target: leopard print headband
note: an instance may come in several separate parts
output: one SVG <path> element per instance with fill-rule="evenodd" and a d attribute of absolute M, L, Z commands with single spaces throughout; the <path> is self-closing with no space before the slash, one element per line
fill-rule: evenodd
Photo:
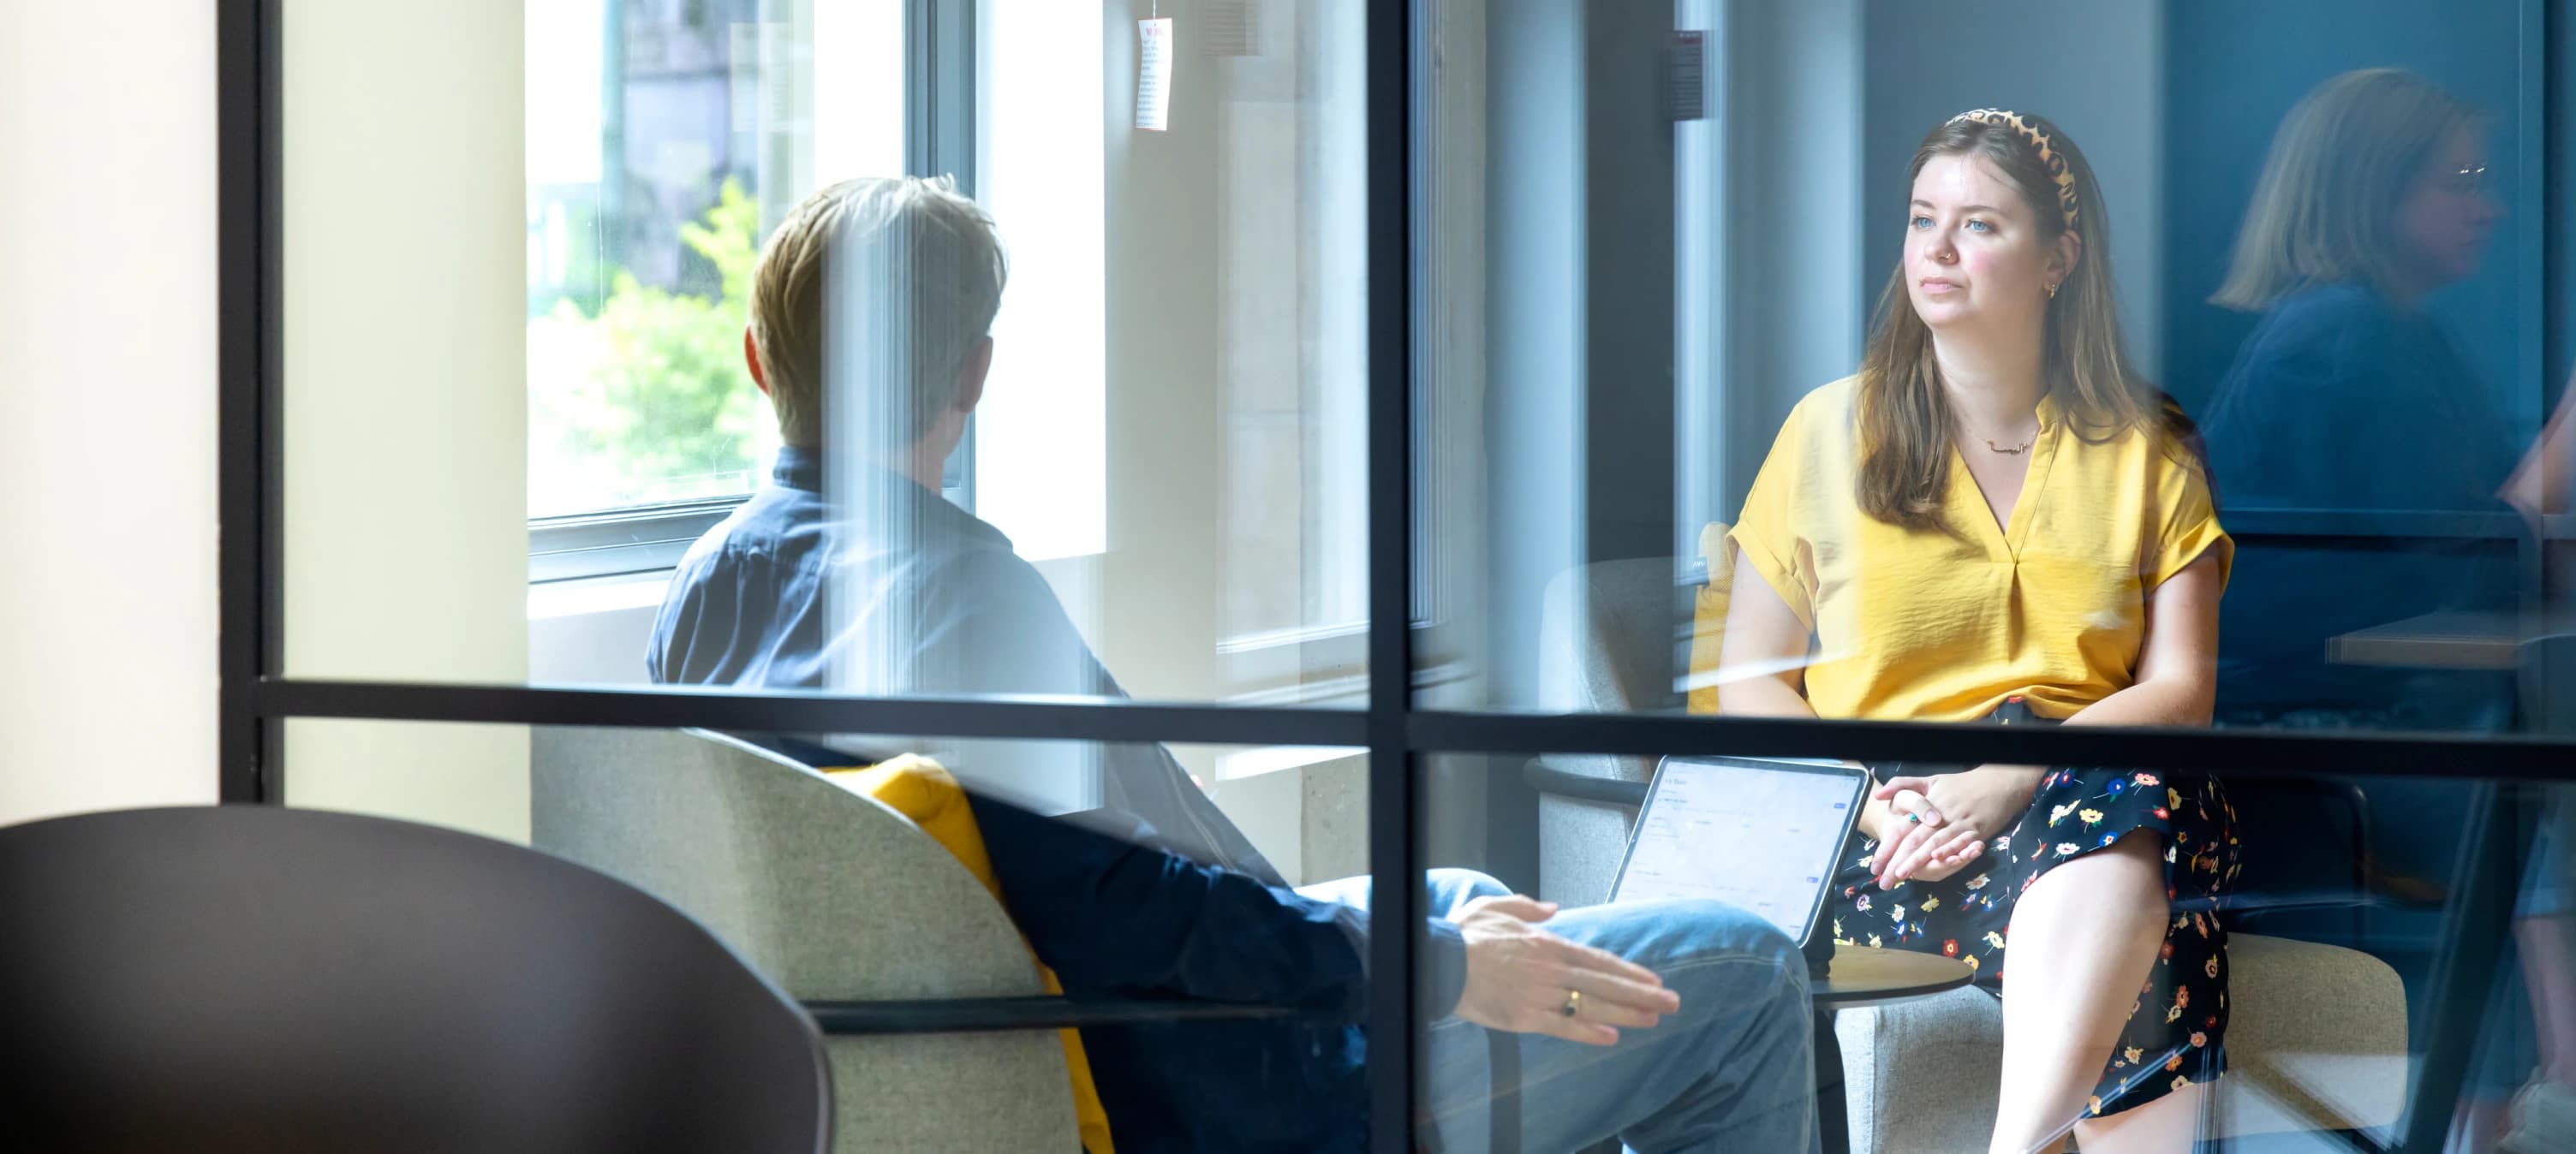
<path fill-rule="evenodd" d="M 2032 149 L 2055 183 L 2065 228 L 2071 232 L 2076 229 L 2079 213 L 2074 175 L 2049 135 L 2013 111 L 1987 108 L 1968 111 L 1953 117 L 1950 123 L 1973 121 L 2008 128 Z"/>

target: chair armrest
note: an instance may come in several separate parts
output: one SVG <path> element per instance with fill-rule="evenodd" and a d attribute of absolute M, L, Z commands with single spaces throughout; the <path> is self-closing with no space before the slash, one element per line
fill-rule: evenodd
<path fill-rule="evenodd" d="M 2309 777 L 2260 778 L 2261 787 L 2278 791 L 2311 794 L 2325 800 L 2342 802 L 2348 809 L 2350 825 L 2353 832 L 2351 851 L 2355 867 L 2354 888 L 2356 893 L 2367 892 L 2373 850 L 2369 828 L 2369 809 L 2364 791 L 2358 784 L 2348 781 Z"/>
<path fill-rule="evenodd" d="M 1575 774 L 1552 767 L 1534 759 L 1525 764 L 1524 781 L 1540 793 L 1641 808 L 1646 796 L 1648 784 Z"/>
<path fill-rule="evenodd" d="M 1156 1022 L 1312 1017 L 1321 1020 L 1326 1016 L 1274 1005 L 1181 999 L 1102 999 L 1053 996 L 1016 996 L 946 999 L 852 1001 L 805 1001 L 800 1003 L 825 1035 L 847 1036 L 1051 1030 Z"/>
<path fill-rule="evenodd" d="M 2426 910 L 2442 908 L 2448 898 L 2447 887 L 2433 883 L 2434 893 L 2395 893 L 2384 883 L 2391 876 L 2383 871 L 2376 857 L 2369 802 L 2364 787 L 2353 781 L 2299 777 L 2266 779 L 2266 786 L 2315 794 L 2327 800 L 2341 802 L 2349 808 L 2353 834 L 2354 892 L 2362 898 L 2356 905 L 2367 907 Z"/>

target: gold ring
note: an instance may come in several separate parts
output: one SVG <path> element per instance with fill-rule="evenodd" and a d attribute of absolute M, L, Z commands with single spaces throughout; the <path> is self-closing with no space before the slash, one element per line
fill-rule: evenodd
<path fill-rule="evenodd" d="M 1578 1015 L 1581 999 L 1581 991 L 1574 989 L 1569 989 L 1566 1000 L 1559 1009 L 1561 1017 L 1572 1018 Z"/>

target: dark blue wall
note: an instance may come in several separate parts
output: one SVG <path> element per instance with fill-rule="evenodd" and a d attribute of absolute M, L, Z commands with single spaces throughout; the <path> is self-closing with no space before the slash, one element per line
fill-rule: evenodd
<path fill-rule="evenodd" d="M 2505 210 L 2480 273 L 2437 294 L 2428 305 L 2446 318 L 2523 436 L 2535 431 L 2542 384 L 2514 367 L 2524 334 L 2517 330 L 2521 294 L 2514 256 L 2540 241 L 2537 205 L 2515 202 L 2521 160 L 2515 153 L 2526 115 L 2521 105 L 2523 0 L 2265 0 L 2170 0 L 2169 81 L 2165 386 L 2197 413 L 2254 320 L 2206 303 L 2224 275 L 2248 200 L 2275 131 L 2291 107 L 2315 85 L 2346 70 L 2386 66 L 2412 69 L 2492 114 L 2490 178 Z"/>

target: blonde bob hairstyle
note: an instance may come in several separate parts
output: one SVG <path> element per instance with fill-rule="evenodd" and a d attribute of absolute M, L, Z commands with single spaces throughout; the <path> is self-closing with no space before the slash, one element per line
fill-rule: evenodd
<path fill-rule="evenodd" d="M 2326 81 L 2303 98 L 2278 128 L 2239 235 L 2228 274 L 2211 303 L 2255 313 L 2302 289 L 2340 282 L 2363 282 L 2392 297 L 2404 280 L 2398 262 L 2406 248 L 2396 236 L 2398 212 L 2416 177 L 2451 133 L 2481 127 L 2483 116 L 2438 86 L 2408 71 L 2383 68 L 2348 72 Z"/>
<path fill-rule="evenodd" d="M 2043 379 L 2074 434 L 2098 444 L 2132 430 L 2148 431 L 2171 453 L 2191 444 L 2195 431 L 2178 406 L 2138 374 L 2130 361 L 2117 311 L 2105 206 L 2091 167 L 2069 137 L 2046 119 L 2021 113 L 2020 120 L 2045 137 L 2074 180 L 2078 260 L 2045 310 Z M 1874 519 L 1912 529 L 1959 533 L 1941 519 L 1952 454 L 1953 413 L 1941 379 L 1930 330 L 1913 308 L 1901 259 L 1881 295 L 1859 375 L 1857 416 L 1860 450 L 1857 487 L 1861 509 Z M 2016 189 L 2039 233 L 2041 246 L 2054 245 L 2068 230 L 2055 176 L 2029 141 L 2008 125 L 1963 116 L 1936 127 L 1923 139 L 1908 171 L 1908 186 L 1935 157 L 1954 156 L 1982 159 Z"/>
<path fill-rule="evenodd" d="M 975 346 L 989 334 L 1007 277 L 1006 262 L 992 220 L 948 178 L 858 178 L 827 187 L 795 206 L 768 239 L 752 275 L 748 327 L 786 444 L 820 447 L 826 430 L 822 402 L 827 395 L 857 403 L 835 421 L 862 420 L 880 449 L 908 444 L 928 431 L 955 399 L 961 369 Z"/>

